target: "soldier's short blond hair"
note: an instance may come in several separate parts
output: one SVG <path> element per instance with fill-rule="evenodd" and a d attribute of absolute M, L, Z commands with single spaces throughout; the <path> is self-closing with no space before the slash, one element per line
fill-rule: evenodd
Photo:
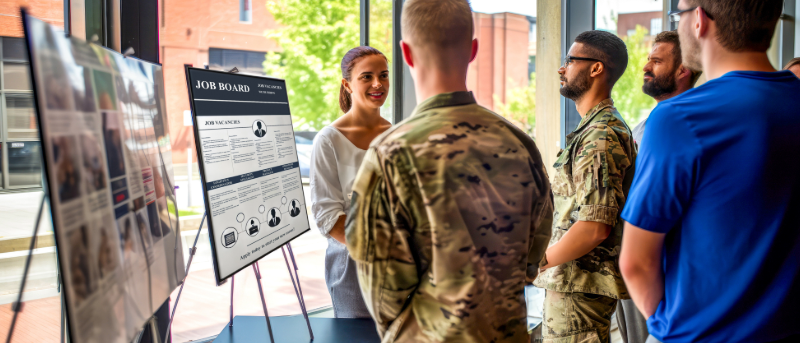
<path fill-rule="evenodd" d="M 451 49 L 464 47 L 469 55 L 474 32 L 474 27 L 471 8 L 468 0 L 407 0 L 404 4 L 401 17 L 402 39 L 410 45 L 430 54 L 438 54 Z"/>

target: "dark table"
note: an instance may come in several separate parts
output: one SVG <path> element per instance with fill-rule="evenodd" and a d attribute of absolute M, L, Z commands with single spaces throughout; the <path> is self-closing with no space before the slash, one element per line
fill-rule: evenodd
<path fill-rule="evenodd" d="M 380 343 L 374 322 L 370 319 L 315 318 L 309 318 L 315 338 L 313 343 L 337 343 L 341 342 L 366 343 Z M 270 342 L 265 318 L 261 316 L 235 316 L 233 328 L 226 325 L 213 343 L 233 343 Z M 306 322 L 302 315 L 270 317 L 272 330 L 276 343 L 311 342 Z"/>

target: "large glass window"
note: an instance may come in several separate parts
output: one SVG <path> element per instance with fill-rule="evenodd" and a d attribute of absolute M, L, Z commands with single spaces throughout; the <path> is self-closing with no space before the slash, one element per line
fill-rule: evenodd
<path fill-rule="evenodd" d="M 239 0 L 240 8 L 239 7 L 240 19 L 239 17 L 240 22 L 246 23 L 250 23 L 252 20 L 252 4 L 251 0 Z"/>
<path fill-rule="evenodd" d="M 535 126 L 535 70 L 534 66 L 536 54 L 536 1 L 496 0 L 476 0 L 471 2 L 473 13 L 475 36 L 479 41 L 478 55 L 470 65 L 467 80 L 467 86 L 473 93 L 479 103 L 504 117 L 533 137 Z"/>
<path fill-rule="evenodd" d="M 647 61 L 647 57 L 652 47 L 655 36 L 663 30 L 663 0 L 648 1 L 632 0 L 596 0 L 595 24 L 597 29 L 612 32 L 619 36 L 625 42 L 629 56 L 627 69 L 615 86 L 612 93 L 612 97 L 618 110 L 629 126 L 633 128 L 646 118 L 655 107 L 656 103 L 654 99 L 642 92 L 643 80 L 643 68 Z"/>
<path fill-rule="evenodd" d="M 25 6 L 34 15 L 58 27 L 63 27 L 64 19 L 63 9 L 64 3 L 60 0 L 12 1 L 13 5 L 0 7 L 0 17 L 3 23 L 0 27 L 0 205 L 0 263 L 0 337 L 5 340 L 13 313 L 11 309 L 19 294 L 20 283 L 34 224 L 41 200 L 42 168 L 41 149 L 33 104 L 29 66 L 18 6 Z M 62 310 L 54 239 L 49 217 L 49 210 L 45 208 L 40 225 L 23 295 L 24 309 L 18 316 L 12 342 L 57 342 L 61 336 L 61 318 Z"/>

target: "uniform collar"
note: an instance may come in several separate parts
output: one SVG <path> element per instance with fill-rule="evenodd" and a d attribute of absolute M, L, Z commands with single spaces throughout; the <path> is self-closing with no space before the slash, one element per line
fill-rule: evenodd
<path fill-rule="evenodd" d="M 457 106 L 475 104 L 476 101 L 471 91 L 457 91 L 459 92 L 443 93 L 433 96 L 418 104 L 412 115 L 412 116 L 425 111 L 436 108 Z"/>
<path fill-rule="evenodd" d="M 599 103 L 588 112 L 582 119 L 578 126 L 566 137 L 568 142 L 569 142 L 574 135 L 581 130 L 586 126 L 600 113 L 606 108 L 613 107 L 614 102 L 612 98 L 607 98 Z"/>

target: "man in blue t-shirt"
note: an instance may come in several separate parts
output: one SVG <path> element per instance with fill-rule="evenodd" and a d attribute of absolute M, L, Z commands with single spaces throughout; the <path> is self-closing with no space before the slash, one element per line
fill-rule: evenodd
<path fill-rule="evenodd" d="M 796 156 L 800 149 L 800 80 L 788 71 L 776 72 L 765 55 L 783 6 L 783 0 L 766 0 L 755 2 L 707 0 L 681 0 L 669 19 L 677 22 L 684 62 L 689 68 L 703 70 L 709 81 L 672 99 L 661 102 L 651 115 L 638 157 L 636 174 L 622 216 L 627 222 L 623 238 L 620 267 L 628 289 L 639 310 L 648 318 L 649 342 L 800 342 L 800 326 L 797 322 L 800 305 L 800 160 Z"/>

